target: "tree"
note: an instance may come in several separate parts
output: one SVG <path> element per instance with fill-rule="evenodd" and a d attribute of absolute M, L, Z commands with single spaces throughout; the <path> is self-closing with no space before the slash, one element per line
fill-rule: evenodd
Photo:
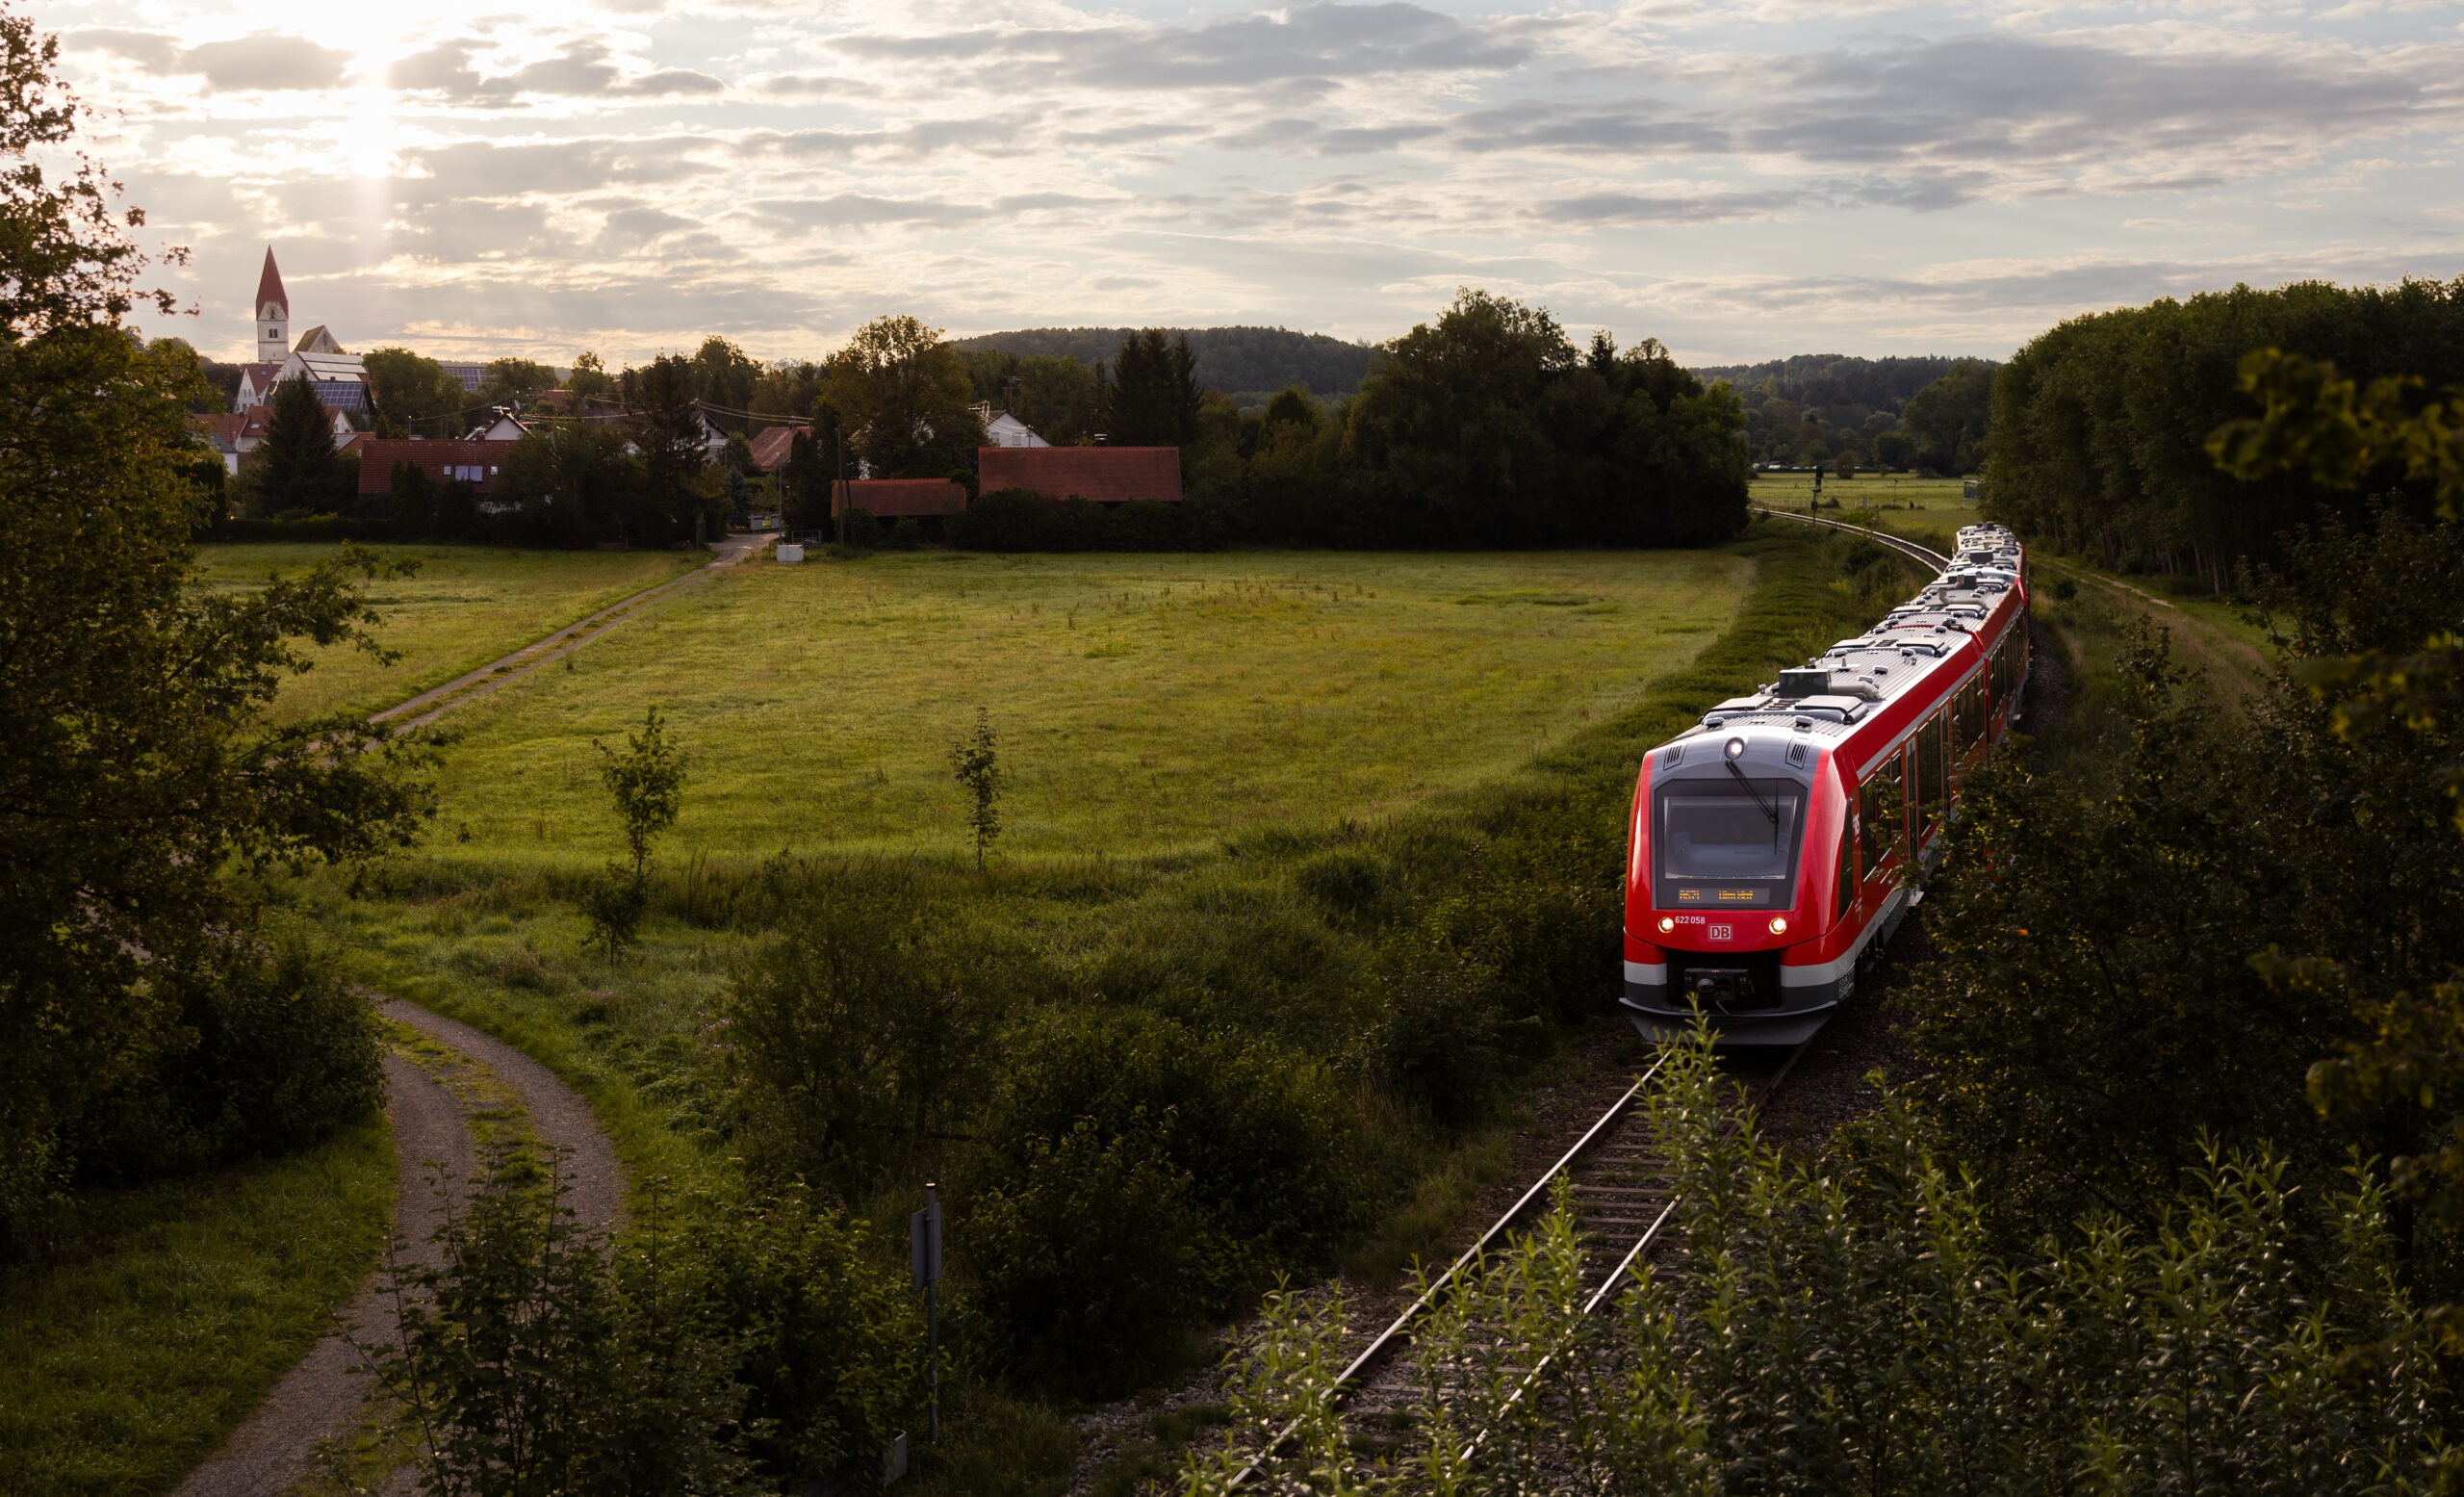
<path fill-rule="evenodd" d="M 707 429 L 693 392 L 691 362 L 679 355 L 661 355 L 643 368 L 626 370 L 623 379 L 624 396 L 631 409 L 631 437 L 641 456 L 645 479 L 639 506 L 627 518 L 626 530 L 636 543 L 660 544 L 692 536 L 697 516 L 706 517 L 712 507 L 702 482 L 707 458 Z"/>
<path fill-rule="evenodd" d="M 625 749 L 618 751 L 596 739 L 592 740 L 602 757 L 602 778 L 616 812 L 630 860 L 630 876 L 637 882 L 646 880 L 656 839 L 674 825 L 680 812 L 680 799 L 686 774 L 683 752 L 669 739 L 661 714 L 654 704 L 647 709 L 642 730 L 628 734 Z"/>
<path fill-rule="evenodd" d="M 985 869 L 988 849 L 1003 829 L 997 803 L 1008 778 L 998 760 L 996 740 L 987 709 L 979 707 L 973 733 L 953 745 L 949 754 L 955 779 L 967 796 L 967 819 L 973 839 L 979 873 Z"/>
<path fill-rule="evenodd" d="M 941 341 L 941 332 L 910 316 L 884 316 L 865 324 L 828 362 L 829 374 L 821 396 L 844 424 L 851 451 L 867 464 L 874 477 L 941 477 L 972 465 L 974 451 L 984 440 L 983 425 L 971 408 L 973 390 L 958 354 Z"/>
<path fill-rule="evenodd" d="M 0 14 L 0 382 L 7 435 L 0 461 L 0 1248 L 22 1242 L 54 1192 L 77 1181 L 109 1116 L 165 1095 L 167 1077 L 200 1056 L 195 1019 L 212 1002 L 253 1039 L 262 1005 L 206 996 L 267 968 L 254 905 L 226 887 L 231 868 L 358 859 L 415 840 L 427 804 L 418 773 L 429 751 L 346 715 L 271 727 L 265 711 L 284 679 L 306 666 L 305 647 L 368 642 L 376 616 L 355 581 L 387 570 L 361 549 L 251 590 L 208 589 L 188 540 L 198 503 L 186 407 L 198 389 L 193 357 L 174 344 L 143 345 L 124 319 L 141 301 L 170 312 L 168 299 L 137 287 L 147 261 L 124 235 L 141 217 L 119 209 L 104 171 L 70 153 L 80 111 L 56 81 L 57 46 L 19 15 Z M 252 1087 L 283 1086 L 279 1046 L 269 1074 L 194 1073 L 236 1103 Z M 116 1160 L 117 1175 L 193 1162 L 168 1153 Z M 345 1120 L 304 1117 L 305 1134 Z M 56 180 L 44 162 L 77 162 Z"/>
<path fill-rule="evenodd" d="M 465 392 L 459 379 L 447 374 L 439 362 L 397 346 L 371 350 L 363 359 L 376 414 L 419 435 L 445 437 L 460 435 L 460 414 L 479 398 Z"/>
<path fill-rule="evenodd" d="M 607 374 L 603 360 L 595 351 L 585 350 L 577 355 L 566 382 L 566 387 L 579 401 L 609 399 L 615 395 L 616 380 Z"/>
<path fill-rule="evenodd" d="M 526 358 L 507 357 L 490 361 L 483 370 L 481 384 L 474 401 L 480 405 L 521 409 L 526 407 L 542 392 L 556 387 L 554 373 L 545 365 Z"/>
<path fill-rule="evenodd" d="M 1535 513 L 1563 495 L 1558 456 L 1539 418 L 1544 393 L 1557 376 L 1577 367 L 1578 352 L 1547 311 L 1466 288 L 1433 323 L 1420 324 L 1388 346 L 1388 357 L 1371 374 L 1352 408 L 1349 451 L 1378 499 L 1399 516 L 1389 533 L 1417 529 L 1447 544 L 1499 544 L 1523 539 Z"/>
<path fill-rule="evenodd" d="M 609 423 L 551 418 L 535 421 L 506 454 L 494 495 L 499 503 L 510 506 L 514 528 L 535 539 L 573 548 L 626 536 L 643 503 L 646 479 L 643 462 L 627 452 L 624 429 Z"/>
<path fill-rule="evenodd" d="M 1915 463 L 1944 474 L 1971 473 L 1983 461 L 1989 422 L 1995 366 L 1985 360 L 1964 360 L 1955 363 L 1949 372 L 1910 398 L 1902 417 L 1902 429 L 1913 447 Z"/>
<path fill-rule="evenodd" d="M 264 439 L 249 456 L 247 478 L 260 503 L 270 514 L 332 513 L 346 503 L 344 465 L 336 454 L 332 411 L 322 404 L 307 378 L 296 376 L 278 382 Z"/>
<path fill-rule="evenodd" d="M 826 381 L 827 372 L 823 365 L 808 360 L 779 361 L 761 370 L 753 386 L 749 409 L 757 415 L 803 422 L 809 419 Z"/>
<path fill-rule="evenodd" d="M 730 341 L 715 335 L 706 338 L 692 357 L 692 378 L 695 395 L 703 403 L 729 411 L 750 410 L 762 371 L 761 366 Z M 725 428 L 740 434 L 745 427 L 745 418 L 722 413 L 712 418 Z"/>
<path fill-rule="evenodd" d="M 2337 742 L 2357 756 L 2412 771 L 2381 776 L 2402 827 L 2418 814 L 2426 779 L 2445 789 L 2451 830 L 2464 831 L 2464 384 L 2425 401 L 2419 377 L 2388 374 L 2365 383 L 2342 376 L 2334 366 L 2272 348 L 2253 350 L 2241 363 L 2240 388 L 2260 400 L 2261 414 L 2220 426 L 2206 445 L 2220 466 L 2246 480 L 2291 469 L 2330 489 L 2352 489 L 2393 468 L 2431 491 L 2439 522 L 2425 534 L 2395 509 L 2381 509 L 2374 539 L 2351 537 L 2332 519 L 2298 543 L 2290 584 L 2272 587 L 2265 602 L 2297 658 L 2296 678 Z M 2403 964 L 2338 942 L 2295 960 L 2272 955 L 2263 967 L 2277 985 L 2307 1001 L 2348 1002 L 2358 995 L 2372 1031 L 2310 1071 L 2311 1097 L 2331 1117 L 2400 1116 L 2408 1126 L 2393 1169 L 2400 1184 L 2445 1231 L 2464 1224 L 2464 1108 L 2456 1105 L 2464 1069 L 2464 952 L 2436 948 Z M 2410 893 L 2454 866 L 2452 844 L 2423 868 L 2399 866 L 2392 881 Z M 2436 1311 L 2445 1345 L 2464 1348 L 2464 1308 L 2450 1303 Z M 2450 909 L 2433 928 L 2451 929 L 2460 916 Z"/>
<path fill-rule="evenodd" d="M 593 739 L 603 759 L 602 774 L 625 838 L 631 864 L 612 863 L 583 890 L 582 910 L 590 927 L 591 940 L 613 963 L 634 940 L 648 906 L 650 863 L 656 839 L 672 826 L 680 813 L 684 768 L 681 753 L 667 739 L 658 709 L 648 707 L 643 730 L 628 736 L 626 748 L 620 752 Z"/>
<path fill-rule="evenodd" d="M 1105 417 L 1111 443 L 1125 446 L 1183 446 L 1194 441 L 1202 393 L 1194 375 L 1195 362 L 1186 333 L 1169 339 L 1162 329 L 1148 328 L 1128 334 L 1119 348 L 1105 391 Z"/>

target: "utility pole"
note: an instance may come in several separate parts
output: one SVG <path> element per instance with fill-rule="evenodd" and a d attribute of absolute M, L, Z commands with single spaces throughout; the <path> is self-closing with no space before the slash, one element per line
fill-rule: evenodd
<path fill-rule="evenodd" d="M 936 1183 L 926 1183 L 926 1207 L 911 1216 L 911 1265 L 914 1282 L 925 1291 L 928 1329 L 929 1439 L 937 1445 L 940 1434 L 938 1397 L 937 1319 L 937 1285 L 942 1276 L 942 1215 Z"/>

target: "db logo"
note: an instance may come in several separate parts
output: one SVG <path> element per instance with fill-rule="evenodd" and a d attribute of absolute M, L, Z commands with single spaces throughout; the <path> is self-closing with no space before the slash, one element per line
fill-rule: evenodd
<path fill-rule="evenodd" d="M 1725 941 L 1732 938 L 1732 927 L 1726 924 L 1712 924 L 1707 927 L 1707 937 L 1712 940 Z"/>

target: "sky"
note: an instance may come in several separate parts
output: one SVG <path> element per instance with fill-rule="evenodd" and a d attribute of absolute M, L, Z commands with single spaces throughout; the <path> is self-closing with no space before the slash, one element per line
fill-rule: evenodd
<path fill-rule="evenodd" d="M 194 313 L 148 324 L 219 357 L 246 357 L 260 261 L 274 246 L 299 330 L 323 323 L 352 350 L 401 343 L 437 356 L 640 359 L 721 333 L 761 358 L 820 357 L 871 316 L 911 312 L 958 335 L 1023 326 L 1264 323 L 1377 342 L 1432 318 L 1467 284 L 1544 304 L 1578 335 L 1655 336 L 1695 365 L 1809 352 L 2006 354 L 2065 317 L 2214 288 L 2318 277 L 2351 283 L 2464 274 L 2464 6 L 2417 0 L 2122 0 L 2084 6 L 1880 0 L 1663 0 L 1498 9 L 1422 3 L 1075 6 L 1055 0 L 743 5 L 736 0 L 531 0 L 517 12 L 419 0 L 304 4 L 33 0 L 24 13 L 62 36 L 64 72 L 91 112 L 82 142 L 150 214 L 146 233 L 192 253 L 163 275 Z"/>

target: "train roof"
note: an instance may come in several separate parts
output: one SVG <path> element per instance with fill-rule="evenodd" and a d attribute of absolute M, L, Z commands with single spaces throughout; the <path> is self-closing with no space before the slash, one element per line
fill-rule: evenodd
<path fill-rule="evenodd" d="M 1939 575 L 1909 601 L 1893 608 L 1863 634 L 1840 641 L 1751 695 L 1729 699 L 1707 712 L 1696 727 L 1671 740 L 1674 745 L 1700 734 L 1755 726 L 1777 727 L 1833 746 L 1929 678 L 1938 662 L 1954 657 L 2021 584 L 2025 555 L 2015 534 L 2003 526 L 1964 527 L 1957 534 L 1954 556 Z"/>

